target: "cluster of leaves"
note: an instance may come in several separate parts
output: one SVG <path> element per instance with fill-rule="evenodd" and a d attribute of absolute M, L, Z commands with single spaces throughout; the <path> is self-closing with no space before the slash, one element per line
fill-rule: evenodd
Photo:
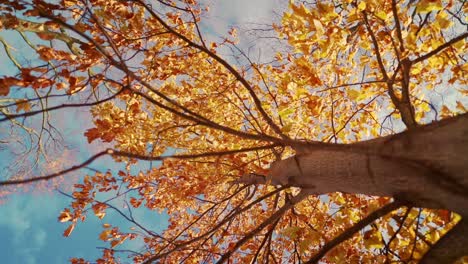
<path fill-rule="evenodd" d="M 348 143 L 386 135 L 401 130 L 400 119 L 409 128 L 434 117 L 442 118 L 465 112 L 468 79 L 466 17 L 468 5 L 455 1 L 322 1 L 313 4 L 292 2 L 279 23 L 272 26 L 277 38 L 287 40 L 288 49 L 274 54 L 275 60 L 268 63 L 254 62 L 238 48 L 240 62 L 236 67 L 218 54 L 227 48 L 237 48 L 235 33 L 219 41 L 208 42 L 202 34 L 199 23 L 208 9 L 193 0 L 168 1 L 64 0 L 52 3 L 41 0 L 28 1 L 0 0 L 0 28 L 21 33 L 36 55 L 31 65 L 23 66 L 12 55 L 6 42 L 2 42 L 11 61 L 18 69 L 18 75 L 0 77 L 0 95 L 14 98 L 16 90 L 31 89 L 36 96 L 63 99 L 67 96 L 77 101 L 55 105 L 35 104 L 35 99 L 20 99 L 1 107 L 4 122 L 72 107 L 92 106 L 93 126 L 83 133 L 89 143 L 97 141 L 111 143 L 114 148 L 100 153 L 76 168 L 82 168 L 101 155 L 112 154 L 115 160 L 127 164 L 127 171 L 99 173 L 85 177 L 82 183 L 74 185 L 73 203 L 59 215 L 59 221 L 71 223 L 63 235 L 69 236 L 79 221 L 84 221 L 90 211 L 103 220 L 107 210 L 114 210 L 136 227 L 127 232 L 104 223 L 100 239 L 109 243 L 98 263 L 117 263 L 121 254 L 131 258 L 137 263 L 213 262 L 234 259 L 239 263 L 302 262 L 322 254 L 324 262 L 339 263 L 347 260 L 362 263 L 417 260 L 460 219 L 446 211 L 403 207 L 385 215 L 334 248 L 324 251 L 328 243 L 372 213 L 390 202 L 389 198 L 337 193 L 302 197 L 298 189 L 286 186 L 250 185 L 237 184 L 236 180 L 248 174 L 266 175 L 271 162 L 295 154 L 289 144 L 311 140 L 338 143 Z M 169 214 L 169 225 L 161 234 L 148 229 L 132 216 L 134 209 Z M 163 160 L 158 167 L 132 174 L 130 167 L 139 160 Z M 437 92 L 458 99 L 444 105 L 427 99 Z M 137 250 L 123 250 L 129 240 L 138 240 L 142 246 Z M 128 209 L 128 214 L 112 204 L 112 200 L 123 200 Z M 73 258 L 71 263 L 88 263 L 82 258 Z M 112 199 L 98 200 L 103 193 Z M 179 158 L 165 158 L 170 152 Z M 16 113 L 8 111 L 14 105 Z"/>

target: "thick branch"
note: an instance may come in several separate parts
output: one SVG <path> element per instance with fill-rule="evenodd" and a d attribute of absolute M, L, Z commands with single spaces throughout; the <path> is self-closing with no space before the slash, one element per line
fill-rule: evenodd
<path fill-rule="evenodd" d="M 401 30 L 401 26 L 400 23 L 397 9 L 397 5 L 396 0 L 392 0 L 392 12 L 395 22 L 395 26 L 399 42 L 400 51 L 403 52 L 405 51 L 404 44 Z"/>
<path fill-rule="evenodd" d="M 369 22 L 368 19 L 366 12 L 362 12 L 365 24 L 371 38 L 376 56 L 377 61 L 384 81 L 388 81 L 388 76 L 385 67 L 383 63 L 382 57 L 380 53 L 380 50 L 378 42 Z"/>

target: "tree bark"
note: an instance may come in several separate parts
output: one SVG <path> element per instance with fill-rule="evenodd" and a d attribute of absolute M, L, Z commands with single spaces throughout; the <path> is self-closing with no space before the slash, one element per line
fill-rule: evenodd
<path fill-rule="evenodd" d="M 321 149 L 314 147 L 301 149 L 301 153 L 289 158 L 273 163 L 265 180 L 277 184 L 313 189 L 316 194 L 339 192 L 382 196 L 403 197 L 416 206 L 437 209 L 448 209 L 463 215 L 468 216 L 468 113 L 450 119 L 437 122 L 395 135 L 354 144 L 342 149 Z"/>

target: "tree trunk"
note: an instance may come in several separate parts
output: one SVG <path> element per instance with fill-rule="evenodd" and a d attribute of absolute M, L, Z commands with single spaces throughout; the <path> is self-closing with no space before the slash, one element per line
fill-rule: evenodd
<path fill-rule="evenodd" d="M 321 194 L 340 191 L 339 192 L 380 196 L 389 196 L 405 200 L 416 207 L 451 210 L 461 215 L 466 220 L 468 216 L 468 113 L 459 116 L 416 128 L 402 133 L 390 136 L 343 146 L 343 148 L 322 148 L 313 146 L 301 148 L 297 155 L 280 161 L 274 162 L 267 177 L 251 177 L 241 181 L 253 183 L 265 183 L 285 185 L 311 189 L 314 194 Z M 456 227 L 459 231 L 449 233 L 429 255 L 445 250 L 457 252 L 455 256 L 446 261 L 468 254 L 468 229 L 465 224 Z M 444 262 L 431 262 L 428 256 L 425 263 L 446 263 Z M 437 250 L 441 246 L 446 248 Z"/>

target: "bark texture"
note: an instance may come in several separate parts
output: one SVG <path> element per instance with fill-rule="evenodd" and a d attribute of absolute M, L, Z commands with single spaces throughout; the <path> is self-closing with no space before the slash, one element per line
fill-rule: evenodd
<path fill-rule="evenodd" d="M 349 145 L 340 149 L 301 148 L 301 154 L 273 163 L 266 180 L 270 180 L 273 184 L 290 185 L 298 187 L 312 189 L 317 194 L 340 192 L 404 198 L 416 206 L 428 208 L 447 209 L 468 216 L 468 113 L 457 117 L 420 127 L 416 129 L 391 136 Z"/>

